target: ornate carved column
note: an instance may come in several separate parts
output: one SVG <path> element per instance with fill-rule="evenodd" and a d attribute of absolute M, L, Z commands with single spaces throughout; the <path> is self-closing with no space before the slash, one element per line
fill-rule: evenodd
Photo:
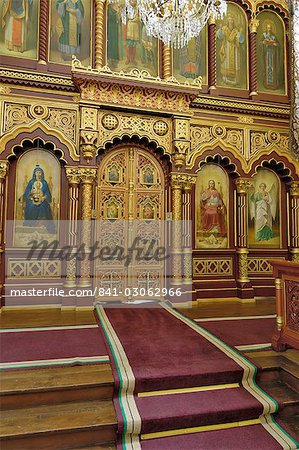
<path fill-rule="evenodd" d="M 184 166 L 187 154 L 190 149 L 190 119 L 187 117 L 173 117 L 173 153 L 172 157 L 174 162 L 174 165 L 179 168 Z"/>
<path fill-rule="evenodd" d="M 7 161 L 0 161 L 0 306 L 2 306 L 2 291 L 4 280 L 5 275 L 4 271 L 3 248 L 4 238 L 3 234 L 4 226 L 4 216 L 5 200 L 4 196 L 5 192 L 5 181 L 8 170 L 9 164 Z"/>
<path fill-rule="evenodd" d="M 95 44 L 95 64 L 96 68 L 101 68 L 105 63 L 105 50 L 104 46 L 105 38 L 104 34 L 105 26 L 104 22 L 105 14 L 105 0 L 95 0 L 95 7 L 96 15 L 95 19 L 96 23 L 95 24 L 95 37 L 96 35 Z"/>
<path fill-rule="evenodd" d="M 172 285 L 181 285 L 182 283 L 182 231 L 181 227 L 182 223 L 182 190 L 181 175 L 174 172 L 171 176 L 172 207 L 172 247 L 171 251 L 172 255 Z"/>
<path fill-rule="evenodd" d="M 166 46 L 164 43 L 163 48 L 163 78 L 168 79 L 166 78 L 170 78 L 173 75 L 172 70 L 172 51 L 170 46 Z"/>
<path fill-rule="evenodd" d="M 254 96 L 257 95 L 257 41 L 256 43 L 257 29 L 260 21 L 253 17 L 250 22 L 249 27 L 250 32 L 249 35 L 249 76 L 250 96 Z"/>
<path fill-rule="evenodd" d="M 295 262 L 299 262 L 299 182 L 293 182 L 290 186 L 290 243 L 290 247 L 291 259 Z"/>
<path fill-rule="evenodd" d="M 78 239 L 77 233 L 78 227 L 77 219 L 78 220 L 79 187 L 80 180 L 79 167 L 66 167 L 66 175 L 68 180 L 69 186 L 69 201 L 68 224 L 68 245 L 72 247 L 72 253 L 76 253 L 77 249 Z M 65 286 L 70 287 L 74 287 L 76 284 L 76 258 L 73 258 L 69 261 L 67 261 L 67 274 L 66 279 Z"/>
<path fill-rule="evenodd" d="M 248 188 L 252 186 L 252 180 L 239 178 L 236 180 L 237 194 L 237 234 L 236 238 L 238 261 L 238 277 L 237 281 L 240 283 L 249 283 L 248 272 L 248 213 L 247 196 L 247 192 Z"/>
<path fill-rule="evenodd" d="M 79 167 L 79 172 L 81 183 L 81 196 L 82 202 L 81 206 L 82 210 L 81 219 L 82 217 L 81 230 L 81 244 L 85 246 L 86 255 L 91 244 L 91 233 L 92 229 L 91 224 L 92 215 L 93 199 L 93 184 L 95 180 L 97 173 L 97 168 Z M 91 265 L 89 259 L 86 257 L 80 264 L 80 280 L 79 285 L 82 287 L 91 287 Z"/>
<path fill-rule="evenodd" d="M 209 90 L 213 90 L 216 89 L 216 22 L 214 17 L 210 17 L 209 21 L 208 22 L 208 53 L 209 57 L 208 66 L 208 78 Z"/>
<path fill-rule="evenodd" d="M 186 178 L 183 182 L 183 210 L 182 214 L 183 222 L 183 228 L 182 232 L 183 240 L 183 268 L 184 284 L 192 285 L 192 246 L 192 231 L 191 220 L 192 216 L 191 205 L 191 194 L 193 187 L 196 182 L 196 176 L 186 174 Z"/>
<path fill-rule="evenodd" d="M 48 43 L 49 21 L 49 0 L 40 0 L 40 9 L 39 32 L 39 59 L 38 63 L 41 64 L 46 64 L 48 59 Z"/>

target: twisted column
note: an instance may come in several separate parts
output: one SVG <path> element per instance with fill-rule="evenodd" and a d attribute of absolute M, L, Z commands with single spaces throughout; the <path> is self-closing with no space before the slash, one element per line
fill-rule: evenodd
<path fill-rule="evenodd" d="M 290 209 L 290 252 L 292 261 L 299 262 L 299 182 L 293 182 L 290 186 L 290 206 L 289 211 Z"/>
<path fill-rule="evenodd" d="M 254 18 L 250 21 L 249 28 L 250 31 L 249 36 L 249 80 L 250 92 L 250 96 L 254 96 L 257 95 L 257 41 L 256 43 L 257 29 L 260 21 Z"/>
<path fill-rule="evenodd" d="M 183 228 L 182 232 L 183 238 L 183 268 L 184 284 L 192 285 L 192 233 L 191 219 L 192 215 L 191 208 L 191 193 L 194 185 L 196 181 L 196 176 L 187 175 L 187 179 L 183 184 Z"/>
<path fill-rule="evenodd" d="M 97 169 L 95 168 L 80 167 L 79 169 L 81 184 L 82 182 L 82 212 L 81 219 L 82 217 L 81 230 L 81 245 L 84 245 L 85 249 L 85 254 L 87 255 L 91 244 L 91 233 L 92 229 L 91 224 L 92 215 L 93 195 L 93 184 L 97 173 Z M 86 256 L 81 262 L 80 267 L 80 280 L 79 285 L 82 287 L 91 287 L 91 266 L 89 258 Z"/>
<path fill-rule="evenodd" d="M 76 253 L 77 249 L 77 236 L 78 222 L 77 224 L 78 216 L 79 190 L 80 177 L 79 173 L 79 169 L 76 167 L 66 167 L 66 175 L 68 180 L 69 186 L 69 201 L 68 224 L 68 244 L 72 249 L 72 253 Z M 65 284 L 66 287 L 74 287 L 76 284 L 76 258 L 74 257 L 67 261 L 67 272 Z"/>
<path fill-rule="evenodd" d="M 208 56 L 209 54 L 208 63 L 208 81 L 209 89 L 211 90 L 216 89 L 216 22 L 214 17 L 210 17 L 208 24 Z"/>
<path fill-rule="evenodd" d="M 97 69 L 101 68 L 104 64 L 105 59 L 104 38 L 104 34 L 105 26 L 104 22 L 105 12 L 105 0 L 96 0 L 95 7 L 96 14 L 95 21 L 96 19 L 95 28 L 95 65 Z"/>
<path fill-rule="evenodd" d="M 166 78 L 170 78 L 173 74 L 172 73 L 172 54 L 171 47 L 164 44 L 163 47 L 163 78 L 168 79 Z"/>
<path fill-rule="evenodd" d="M 247 201 L 247 194 L 248 188 L 252 186 L 252 181 L 250 180 L 240 178 L 236 180 L 237 194 L 237 242 L 238 268 L 238 282 L 243 283 L 249 283 L 248 272 L 248 232 L 247 209 L 248 208 Z"/>
<path fill-rule="evenodd" d="M 48 41 L 49 19 L 49 0 L 40 0 L 40 9 L 39 32 L 39 53 L 38 57 L 39 59 L 38 63 L 41 64 L 46 64 L 48 59 Z"/>

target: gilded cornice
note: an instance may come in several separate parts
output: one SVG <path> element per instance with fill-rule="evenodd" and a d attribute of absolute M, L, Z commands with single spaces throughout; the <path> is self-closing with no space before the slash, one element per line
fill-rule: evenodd
<path fill-rule="evenodd" d="M 194 108 L 209 110 L 220 111 L 232 112 L 242 114 L 246 114 L 259 116 L 263 116 L 283 118 L 288 119 L 290 114 L 290 106 L 288 105 L 284 106 L 271 104 L 263 104 L 255 102 L 243 100 L 229 99 L 221 99 L 214 97 L 209 97 L 199 96 L 191 103 Z"/>
<path fill-rule="evenodd" d="M 82 101 L 133 109 L 163 112 L 170 114 L 176 113 L 185 114 L 190 114 L 190 103 L 198 96 L 201 86 L 201 79 L 199 78 L 190 83 L 181 83 L 173 77 L 166 79 L 162 79 L 158 77 L 152 77 L 147 71 L 134 69 L 128 73 L 120 72 L 113 72 L 108 66 L 98 69 L 94 69 L 90 67 L 83 67 L 79 60 L 73 57 L 72 74 L 74 83 L 80 92 Z"/>
<path fill-rule="evenodd" d="M 61 75 L 62 74 L 57 75 L 53 74 L 49 75 L 35 71 L 29 71 L 16 69 L 4 68 L 0 68 L 0 82 L 10 84 L 28 86 L 60 90 L 74 91 L 74 85 L 72 80 L 69 76 Z"/>

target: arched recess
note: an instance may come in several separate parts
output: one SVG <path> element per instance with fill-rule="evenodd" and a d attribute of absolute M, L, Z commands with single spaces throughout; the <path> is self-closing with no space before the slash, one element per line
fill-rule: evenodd
<path fill-rule="evenodd" d="M 299 163 L 288 157 L 287 153 L 283 155 L 278 153 L 275 150 L 268 154 L 257 155 L 251 160 L 251 164 L 250 169 L 248 175 L 253 176 L 256 172 L 259 167 L 267 167 L 275 171 L 280 177 L 284 182 L 299 181 Z"/>
<path fill-rule="evenodd" d="M 233 197 L 234 187 L 234 181 L 238 176 L 243 176 L 243 172 L 241 167 L 239 161 L 232 160 L 229 156 L 225 156 L 216 150 L 216 154 L 211 155 L 206 152 L 196 160 L 195 171 L 198 175 L 198 178 L 192 207 L 193 215 L 194 241 L 197 249 L 214 249 L 223 250 L 234 247 L 234 201 Z M 211 189 L 216 189 L 215 197 L 219 204 L 219 210 L 215 214 L 219 220 L 219 231 L 215 234 L 212 229 L 210 233 L 203 233 L 206 244 L 198 245 L 198 219 L 203 213 L 203 209 L 207 206 L 206 195 L 209 192 L 211 181 L 215 182 Z M 202 169 L 214 166 L 216 168 L 215 172 L 212 170 L 207 174 L 208 178 L 204 177 L 203 181 L 200 181 Z M 221 169 L 225 175 L 221 177 L 221 173 L 217 168 Z M 197 192 L 200 184 L 202 192 Z"/>
<path fill-rule="evenodd" d="M 61 160 L 70 165 L 80 160 L 79 154 L 77 154 L 73 143 L 66 139 L 63 133 L 49 129 L 43 124 L 39 124 L 35 127 L 17 127 L 11 132 L 4 135 L 0 140 L 0 146 L 3 150 L 1 153 L 1 159 L 9 159 L 20 152 L 23 148 L 28 146 L 28 142 L 33 142 L 36 138 L 42 143 L 45 148 L 49 148 L 57 154 Z"/>
<path fill-rule="evenodd" d="M 251 177 L 257 176 L 258 172 L 265 169 L 274 173 L 280 181 L 280 193 L 277 199 L 280 213 L 280 221 L 281 237 L 280 242 L 277 248 L 287 249 L 288 243 L 288 220 L 287 193 L 288 189 L 287 185 L 294 180 L 298 179 L 298 174 L 293 164 L 291 163 L 285 158 L 278 155 L 274 152 L 269 155 L 265 155 L 254 161 L 251 167 L 250 173 Z"/>
<path fill-rule="evenodd" d="M 30 140 L 24 137 L 21 141 L 22 145 L 12 145 L 8 156 L 9 166 L 7 180 L 5 217 L 6 221 L 5 251 L 6 291 L 6 305 L 58 303 L 60 299 L 46 298 L 10 298 L 9 289 L 14 283 L 21 284 L 25 288 L 35 283 L 45 287 L 62 285 L 61 277 L 64 271 L 64 262 L 57 258 L 49 257 L 49 251 L 42 257 L 29 258 L 28 253 L 32 240 L 59 241 L 58 248 L 66 244 L 66 238 L 61 220 L 67 220 L 67 206 L 68 196 L 63 194 L 67 191 L 67 182 L 64 167 L 66 162 L 62 151 L 56 148 L 54 142 L 46 142 L 38 138 Z"/>
<path fill-rule="evenodd" d="M 227 148 L 223 148 L 218 145 L 217 147 L 205 149 L 203 152 L 194 155 L 188 165 L 192 166 L 192 171 L 197 172 L 199 168 L 208 163 L 213 163 L 221 165 L 233 178 L 246 176 L 245 175 L 242 162 L 243 158 L 241 156 Z"/>
<path fill-rule="evenodd" d="M 97 151 L 98 161 L 103 158 L 107 151 L 112 151 L 110 150 L 116 149 L 121 146 L 123 147 L 131 144 L 137 147 L 143 148 L 144 150 L 149 152 L 155 156 L 160 162 L 163 168 L 163 172 L 168 173 L 171 162 L 171 156 L 170 149 L 168 153 L 166 148 L 161 146 L 158 142 L 150 138 L 145 136 L 141 137 L 137 135 L 133 135 L 123 134 L 123 135 L 115 137 L 110 141 L 106 142 L 104 147 L 99 147 Z"/>

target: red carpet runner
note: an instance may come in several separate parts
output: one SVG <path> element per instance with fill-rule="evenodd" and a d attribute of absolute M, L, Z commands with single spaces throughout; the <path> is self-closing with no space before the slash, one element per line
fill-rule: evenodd
<path fill-rule="evenodd" d="M 96 325 L 84 326 L 70 326 L 18 329 L 3 330 L 0 334 L 0 370 L 25 369 L 76 365 L 77 364 L 93 364 L 109 362 L 102 334 Z"/>
<path fill-rule="evenodd" d="M 169 307 L 163 304 L 155 308 L 126 307 L 104 308 L 100 305 L 96 305 L 96 317 L 106 337 L 115 379 L 115 396 L 114 400 L 119 422 L 119 437 L 118 448 L 129 450 L 221 450 L 294 449 L 299 447 L 293 438 L 277 424 L 272 415 L 278 408 L 277 403 L 255 384 L 256 367 L 239 353 L 191 320 Z"/>

